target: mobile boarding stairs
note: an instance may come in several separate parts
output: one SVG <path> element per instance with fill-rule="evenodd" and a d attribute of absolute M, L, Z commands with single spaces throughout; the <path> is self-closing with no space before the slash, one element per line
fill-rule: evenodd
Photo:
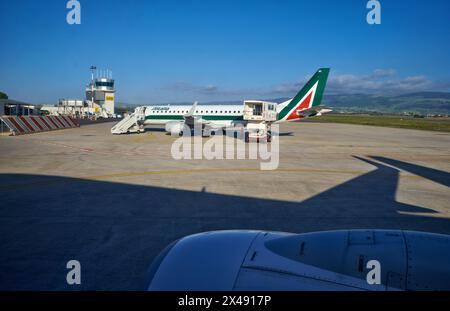
<path fill-rule="evenodd" d="M 113 127 L 111 129 L 111 134 L 140 133 L 144 132 L 145 111 L 146 107 L 137 107 L 134 112 L 126 116 L 119 122 Z"/>

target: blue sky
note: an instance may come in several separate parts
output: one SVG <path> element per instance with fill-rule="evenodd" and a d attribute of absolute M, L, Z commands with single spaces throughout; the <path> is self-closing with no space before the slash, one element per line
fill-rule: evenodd
<path fill-rule="evenodd" d="M 66 0 L 0 0 L 0 88 L 12 98 L 37 103 L 54 103 L 60 98 L 83 98 L 83 89 L 90 76 L 89 69 L 91 65 L 111 69 L 116 80 L 118 101 L 135 104 L 174 102 L 239 100 L 246 98 L 272 98 L 292 96 L 304 81 L 320 67 L 332 67 L 327 93 L 401 93 L 426 90 L 450 91 L 450 1 L 444 0 L 415 1 L 381 0 L 382 25 L 368 25 L 366 21 L 366 0 L 282 1 L 237 1 L 201 0 L 197 1 L 109 0 L 81 0 L 81 25 L 67 25 L 66 20 Z"/>

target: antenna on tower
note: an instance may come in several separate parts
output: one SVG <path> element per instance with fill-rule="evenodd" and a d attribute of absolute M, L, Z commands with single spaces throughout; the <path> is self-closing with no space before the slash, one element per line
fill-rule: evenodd
<path fill-rule="evenodd" d="M 92 66 L 90 67 L 91 73 L 91 82 L 93 82 L 94 78 L 94 72 L 95 74 L 97 69 L 96 66 Z"/>

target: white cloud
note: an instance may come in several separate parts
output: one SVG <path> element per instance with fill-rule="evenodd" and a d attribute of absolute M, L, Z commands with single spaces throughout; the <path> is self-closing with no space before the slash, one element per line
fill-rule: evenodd
<path fill-rule="evenodd" d="M 331 94 L 353 94 L 357 93 L 372 94 L 402 94 L 411 92 L 426 91 L 450 91 L 450 83 L 436 82 L 422 75 L 403 77 L 398 77 L 396 69 L 379 69 L 372 70 L 371 73 L 362 75 L 350 74 L 335 74 L 331 71 L 326 88 L 326 93 Z M 240 100 L 246 98 L 265 98 L 290 97 L 294 96 L 304 85 L 311 78 L 308 76 L 299 81 L 279 84 L 269 88 L 251 88 L 223 89 L 215 85 L 197 85 L 186 82 L 178 82 L 167 86 L 163 88 L 164 90 L 188 95 L 193 98 L 200 98 L 204 100 Z"/>
<path fill-rule="evenodd" d="M 362 93 L 375 94 L 380 94 L 384 93 L 393 94 L 397 94 L 420 91 L 448 91 L 450 88 L 450 83 L 444 83 L 436 82 L 422 75 L 412 76 L 402 78 L 398 77 L 396 69 L 375 69 L 372 73 L 364 75 L 346 74 L 334 74 L 331 72 L 326 88 L 326 92 L 330 94 Z M 291 83 L 287 83 L 274 87 L 273 93 L 278 95 L 287 94 L 290 96 L 297 91 L 308 81 L 309 77 L 300 81 Z"/>
<path fill-rule="evenodd" d="M 189 93 L 210 94 L 215 94 L 219 91 L 217 86 L 213 85 L 204 85 L 206 86 L 197 85 L 187 82 L 176 82 L 172 84 L 164 87 L 163 89 L 176 92 Z"/>
<path fill-rule="evenodd" d="M 396 73 L 397 73 L 395 69 L 375 69 L 372 74 L 373 77 L 390 77 L 396 75 Z"/>
<path fill-rule="evenodd" d="M 400 93 L 418 91 L 425 91 L 437 88 L 436 87 L 435 83 L 424 76 L 412 76 L 404 78 L 392 78 L 386 79 L 387 75 L 384 74 L 380 75 L 364 75 L 360 76 L 354 75 L 342 75 L 330 76 L 327 88 L 330 93 Z"/>

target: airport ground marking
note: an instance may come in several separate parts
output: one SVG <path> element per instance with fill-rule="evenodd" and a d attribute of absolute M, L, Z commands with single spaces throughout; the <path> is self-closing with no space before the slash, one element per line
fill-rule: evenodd
<path fill-rule="evenodd" d="M 49 175 L 48 177 L 55 177 L 52 180 L 45 180 L 27 183 L 7 185 L 0 186 L 0 190 L 13 190 L 18 188 L 42 186 L 66 182 L 77 182 L 106 180 L 116 178 L 133 177 L 151 175 L 176 174 L 189 173 L 211 173 L 209 172 L 222 173 L 239 172 L 260 173 L 262 170 L 255 168 L 224 168 L 222 169 L 212 168 L 206 169 L 177 169 L 161 170 L 137 172 L 128 172 L 112 174 L 80 177 L 58 176 L 57 177 Z M 339 173 L 357 175 L 368 172 L 358 171 L 339 171 L 311 169 L 279 169 L 275 171 L 269 171 L 272 173 L 297 173 L 301 172 L 332 173 Z"/>
<path fill-rule="evenodd" d="M 14 190 L 20 188 L 30 188 L 68 182 L 76 182 L 97 181 L 108 180 L 116 178 L 136 177 L 150 175 L 190 174 L 205 173 L 237 173 L 241 172 L 248 173 L 259 173 L 262 171 L 257 168 L 207 168 L 203 169 L 175 169 L 135 172 L 127 172 L 103 175 L 90 176 L 80 177 L 60 176 L 55 177 L 50 175 L 47 177 L 53 177 L 53 180 L 45 180 L 27 183 L 6 185 L 0 186 L 0 191 Z M 348 174 L 357 176 L 371 172 L 369 171 L 356 171 L 313 169 L 279 169 L 267 172 L 270 174 L 279 173 L 299 173 Z M 405 173 L 402 177 L 417 179 L 426 179 L 426 178 L 409 173 Z"/>
<path fill-rule="evenodd" d="M 218 173 L 241 172 L 246 172 L 250 173 L 255 172 L 261 172 L 261 170 L 257 168 L 206 168 L 204 169 L 180 169 L 158 170 L 152 171 L 132 172 L 128 172 L 111 174 L 85 177 L 85 179 L 94 180 L 100 180 L 113 178 L 128 177 L 132 177 L 149 175 L 172 174 L 195 173 Z M 274 173 L 327 173 L 359 175 L 362 174 L 367 173 L 367 171 L 345 171 L 335 170 L 313 169 L 303 169 L 278 169 L 269 172 Z"/>

